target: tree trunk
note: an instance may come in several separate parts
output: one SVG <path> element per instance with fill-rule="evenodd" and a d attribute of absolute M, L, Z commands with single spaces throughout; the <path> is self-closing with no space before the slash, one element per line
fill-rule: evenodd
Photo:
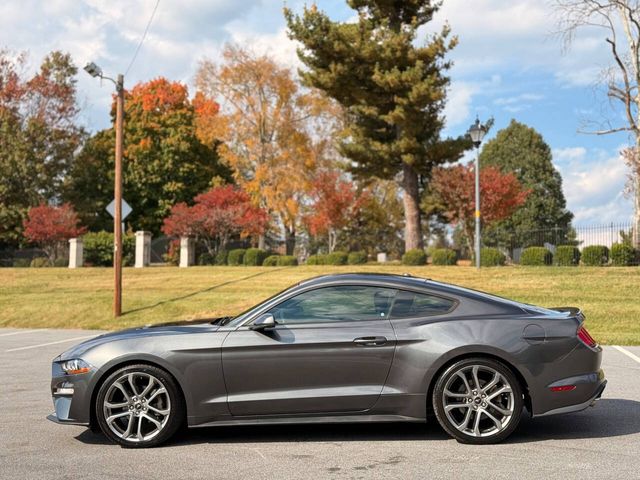
<path fill-rule="evenodd" d="M 293 255 L 295 246 L 296 239 L 296 235 L 295 226 L 285 227 L 285 239 L 286 255 Z"/>
<path fill-rule="evenodd" d="M 424 244 L 421 229 L 421 218 L 418 179 L 417 172 L 409 165 L 403 163 L 403 176 L 401 186 L 403 190 L 403 198 L 405 221 L 405 251 L 413 249 L 422 249 Z"/>
<path fill-rule="evenodd" d="M 263 250 L 267 249 L 265 247 L 266 243 L 265 240 L 265 236 L 264 234 L 260 234 L 258 237 L 258 248 Z"/>
<path fill-rule="evenodd" d="M 632 227 L 632 239 L 633 245 L 636 249 L 640 248 L 640 158 L 637 157 L 640 155 L 640 134 L 636 134 L 635 163 L 631 163 L 632 171 L 631 173 L 632 177 L 632 181 L 635 182 L 633 193 L 634 195 L 634 217 Z"/>

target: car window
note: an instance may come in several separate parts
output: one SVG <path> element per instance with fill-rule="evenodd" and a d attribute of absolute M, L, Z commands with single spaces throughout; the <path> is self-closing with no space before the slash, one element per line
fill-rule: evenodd
<path fill-rule="evenodd" d="M 365 286 L 336 286 L 316 289 L 302 293 L 283 302 L 270 310 L 279 324 L 287 324 L 317 323 L 384 319 L 389 317 L 389 311 L 396 293 L 394 289 Z"/>
<path fill-rule="evenodd" d="M 437 296 L 404 291 L 400 291 L 396 296 L 391 313 L 391 318 L 404 318 L 428 316 L 446 313 L 454 306 L 455 302 L 452 300 Z"/>

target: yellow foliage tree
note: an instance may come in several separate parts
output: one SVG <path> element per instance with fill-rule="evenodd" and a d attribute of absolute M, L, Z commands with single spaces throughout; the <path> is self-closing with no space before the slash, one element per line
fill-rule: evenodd
<path fill-rule="evenodd" d="M 204 142 L 220 141 L 218 150 L 222 159 L 232 168 L 236 182 L 249 193 L 256 204 L 267 211 L 284 228 L 287 254 L 293 253 L 297 227 L 300 221 L 302 201 L 311 184 L 315 170 L 333 159 L 332 139 L 339 122 L 339 110 L 336 104 L 316 91 L 302 90 L 290 69 L 282 66 L 267 55 L 259 55 L 237 46 L 227 45 L 224 50 L 221 63 L 208 59 L 201 62 L 196 75 L 196 84 L 199 91 L 221 103 L 219 115 L 209 117 L 198 125 L 198 133 Z"/>

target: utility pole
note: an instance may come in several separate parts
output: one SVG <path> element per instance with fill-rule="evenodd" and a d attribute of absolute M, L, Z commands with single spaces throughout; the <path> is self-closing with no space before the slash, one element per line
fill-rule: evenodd
<path fill-rule="evenodd" d="M 114 254 L 113 258 L 114 266 L 114 290 L 113 311 L 114 317 L 119 317 L 122 313 L 122 253 L 123 249 L 122 240 L 122 206 L 123 202 L 122 193 L 122 172 L 123 138 L 124 94 L 124 76 L 119 73 L 116 80 L 104 75 L 102 69 L 94 63 L 90 62 L 83 69 L 94 78 L 106 79 L 114 83 L 116 87 L 116 115 L 115 128 L 116 132 L 115 147 L 115 154 L 114 209 L 113 213 L 114 219 Z"/>
<path fill-rule="evenodd" d="M 115 128 L 116 132 L 115 149 L 115 181 L 114 190 L 115 204 L 114 227 L 114 296 L 113 309 L 114 317 L 121 317 L 122 309 L 122 252 L 123 248 L 122 239 L 122 167 L 123 145 L 124 86 L 124 78 L 122 74 L 117 75 L 116 88 L 117 93 L 116 102 L 116 120 Z"/>

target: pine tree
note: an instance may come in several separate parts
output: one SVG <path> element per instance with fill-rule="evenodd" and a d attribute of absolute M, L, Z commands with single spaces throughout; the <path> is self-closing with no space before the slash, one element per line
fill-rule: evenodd
<path fill-rule="evenodd" d="M 333 22 L 314 6 L 305 9 L 301 17 L 285 9 L 290 37 L 303 45 L 297 53 L 307 69 L 300 72 L 304 84 L 322 90 L 345 108 L 347 120 L 340 147 L 342 154 L 351 160 L 351 172 L 360 178 L 398 179 L 403 192 L 405 219 L 405 246 L 407 250 L 422 247 L 420 200 L 420 187 L 426 183 L 434 166 L 458 159 L 469 143 L 462 139 L 440 140 L 444 119 L 442 115 L 449 79 L 444 73 L 451 65 L 444 57 L 457 43 L 446 25 L 441 31 L 430 36 L 424 46 L 416 46 L 415 41 L 418 29 L 428 24 L 441 3 L 427 0 L 348 0 L 347 4 L 358 12 L 358 21 L 354 23 Z"/>
<path fill-rule="evenodd" d="M 546 241 L 562 241 L 562 232 L 567 232 L 574 214 L 566 209 L 566 202 L 562 189 L 562 179 L 560 173 L 553 166 L 551 149 L 540 134 L 534 129 L 512 119 L 508 127 L 498 132 L 495 138 L 485 144 L 480 155 L 481 168 L 488 166 L 496 166 L 505 173 L 513 172 L 524 188 L 529 189 L 530 193 L 525 203 L 511 217 L 488 229 L 483 231 L 486 243 L 514 241 L 516 246 L 525 246 L 542 243 Z"/>

